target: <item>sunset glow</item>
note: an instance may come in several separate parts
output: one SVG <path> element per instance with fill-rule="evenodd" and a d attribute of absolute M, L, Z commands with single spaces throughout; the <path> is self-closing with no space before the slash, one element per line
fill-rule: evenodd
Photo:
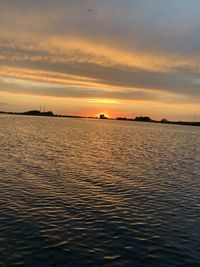
<path fill-rule="evenodd" d="M 0 0 L 0 205 L 0 267 L 20 266 L 25 267 L 101 267 L 161 267 L 200 266 L 199 210 L 200 182 L 199 176 L 200 152 L 200 0 Z"/>
<path fill-rule="evenodd" d="M 16 1 L 4 1 L 0 3 L 0 110 L 11 111 L 22 111 L 28 109 L 37 109 L 39 105 L 45 105 L 56 113 L 87 115 L 93 116 L 102 109 L 113 115 L 133 117 L 141 113 L 157 118 L 167 117 L 171 119 L 180 119 L 191 120 L 194 116 L 200 119 L 199 84 L 199 55 L 197 35 L 196 29 L 200 26 L 195 16 L 200 4 L 192 0 L 193 5 L 187 1 L 181 1 L 181 7 L 178 3 L 166 2 L 161 3 L 144 0 L 142 5 L 138 2 L 127 0 L 122 4 L 113 0 L 103 3 L 97 1 L 53 2 L 43 1 L 35 1 L 34 5 L 29 1 L 22 1 L 23 5 L 18 5 Z M 92 6 L 92 12 L 88 12 L 88 6 Z"/>

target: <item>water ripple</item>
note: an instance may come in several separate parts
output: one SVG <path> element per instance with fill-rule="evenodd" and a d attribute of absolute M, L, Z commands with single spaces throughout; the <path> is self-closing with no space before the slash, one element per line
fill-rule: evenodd
<path fill-rule="evenodd" d="M 7 116 L 0 116 L 0 261 L 1 266 L 131 266 L 200 266 L 200 181 L 199 176 L 200 156 L 200 129 L 192 127 L 111 121 Z"/>

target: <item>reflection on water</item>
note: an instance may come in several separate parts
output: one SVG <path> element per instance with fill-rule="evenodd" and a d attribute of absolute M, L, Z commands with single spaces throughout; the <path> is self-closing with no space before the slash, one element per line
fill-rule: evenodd
<path fill-rule="evenodd" d="M 130 122 L 76 119 L 0 116 L 0 123 L 0 266 L 9 266 L 109 266 L 200 266 L 200 176 L 199 172 L 200 160 L 200 128 L 171 125 L 150 124 Z"/>

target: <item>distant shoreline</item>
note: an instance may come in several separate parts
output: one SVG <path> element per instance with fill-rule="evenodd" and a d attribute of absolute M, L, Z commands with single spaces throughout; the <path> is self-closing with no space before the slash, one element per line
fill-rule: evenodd
<path fill-rule="evenodd" d="M 82 116 L 66 115 L 58 115 L 53 113 L 52 111 L 42 112 L 35 110 L 32 111 L 22 112 L 10 112 L 0 111 L 0 114 L 17 115 L 34 116 L 51 117 L 61 117 L 66 118 L 64 117 L 71 118 L 86 118 Z"/>
<path fill-rule="evenodd" d="M 131 119 L 132 118 L 120 117 L 113 119 L 115 118 L 99 117 L 101 118 L 95 117 L 90 117 L 71 115 L 61 115 L 55 114 L 51 111 L 43 112 L 36 110 L 30 110 L 32 111 L 20 112 L 12 112 L 0 111 L 0 114 L 17 115 L 33 116 L 50 117 L 70 118 L 77 118 L 94 119 L 98 119 L 115 120 L 126 121 L 145 122 L 153 123 L 170 124 L 180 125 L 191 126 L 200 126 L 200 122 L 196 122 L 178 121 L 170 121 L 166 119 L 163 119 L 159 121 L 155 120 L 153 120 L 149 117 L 146 116 L 142 117 L 142 116 Z"/>

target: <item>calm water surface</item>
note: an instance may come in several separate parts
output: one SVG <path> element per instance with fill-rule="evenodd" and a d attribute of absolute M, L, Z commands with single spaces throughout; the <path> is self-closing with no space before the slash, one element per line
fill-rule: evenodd
<path fill-rule="evenodd" d="M 143 266 L 163 267 L 186 266 L 200 266 L 200 128 L 196 127 L 115 121 L 96 120 L 9 116 L 0 116 L 0 266 L 49 266 Z"/>

